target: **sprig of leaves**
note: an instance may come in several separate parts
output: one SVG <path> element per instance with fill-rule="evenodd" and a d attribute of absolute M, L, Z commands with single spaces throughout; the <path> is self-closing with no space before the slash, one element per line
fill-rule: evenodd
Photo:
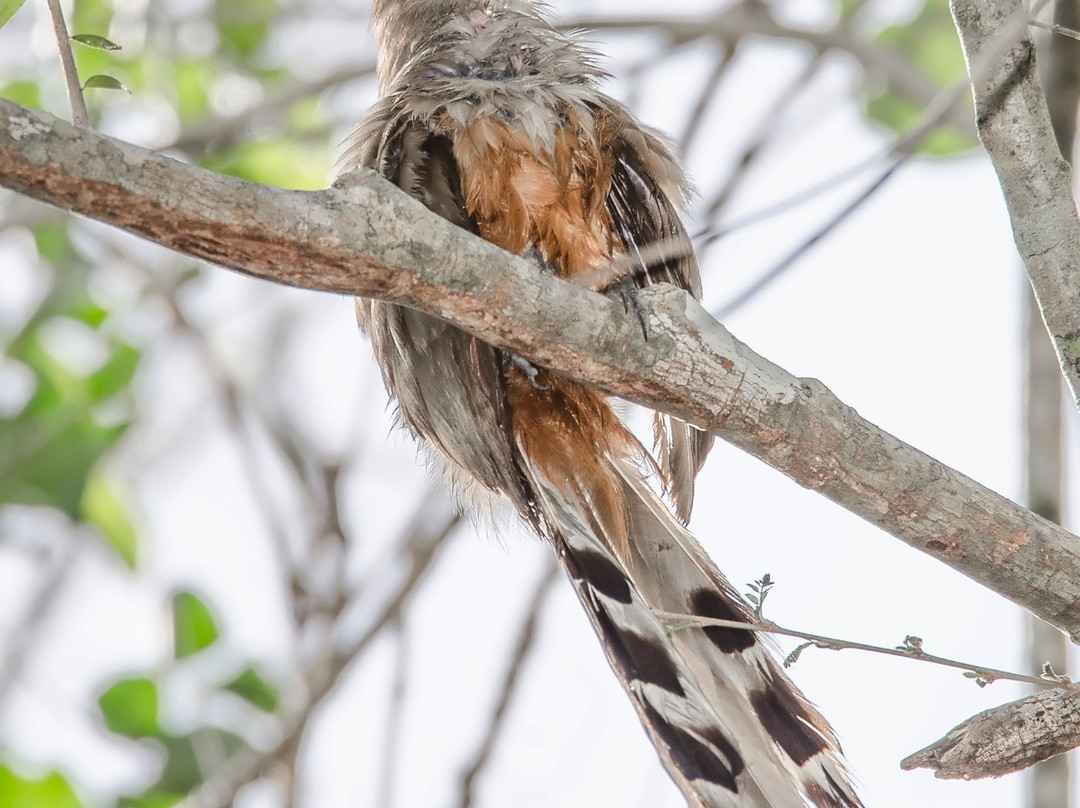
<path fill-rule="evenodd" d="M 753 614 L 758 621 L 764 621 L 763 610 L 763 606 L 765 601 L 775 584 L 770 573 L 765 573 L 762 577 L 746 585 L 750 588 L 750 592 L 746 594 L 746 598 L 753 606 Z"/>

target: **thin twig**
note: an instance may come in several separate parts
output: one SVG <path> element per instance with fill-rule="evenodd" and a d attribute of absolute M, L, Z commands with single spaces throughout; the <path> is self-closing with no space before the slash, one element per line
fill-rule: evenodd
<path fill-rule="evenodd" d="M 701 92 L 684 129 L 677 141 L 678 145 L 678 153 L 682 159 L 690 150 L 696 137 L 700 134 L 709 107 L 714 98 L 723 78 L 731 64 L 739 43 L 735 42 L 721 42 L 722 52 L 717 59 L 714 68 Z"/>
<path fill-rule="evenodd" d="M 1055 23 L 1050 23 L 1035 19 L 1031 19 L 1028 23 L 1029 25 L 1043 29 L 1053 33 L 1080 40 L 1080 32 L 1060 25 Z"/>
<path fill-rule="evenodd" d="M 778 125 L 786 111 L 817 74 L 824 63 L 824 58 L 822 52 L 816 52 L 804 67 L 778 95 L 770 106 L 760 118 L 754 131 L 749 137 L 736 161 L 733 169 L 720 190 L 707 205 L 705 215 L 708 220 L 713 221 L 733 195 L 745 177 L 750 166 L 765 147 L 775 136 L 779 129 Z"/>
<path fill-rule="evenodd" d="M 263 463 L 259 456 L 253 437 L 246 425 L 241 391 L 216 356 L 205 334 L 193 324 L 172 293 L 162 293 L 163 298 L 179 331 L 193 340 L 207 376 L 217 393 L 227 425 L 234 438 L 237 456 L 243 470 L 243 476 L 270 537 L 286 584 L 286 591 L 296 594 L 300 583 L 284 521 L 278 512 L 279 498 L 273 493 L 265 476 Z M 295 598 L 291 597 L 294 625 L 298 630 L 300 621 Z"/>
<path fill-rule="evenodd" d="M 669 630 L 678 630 L 690 627 L 706 627 L 711 626 L 752 631 L 787 636 L 804 640 L 816 647 L 832 650 L 859 650 L 910 659 L 958 669 L 971 674 L 981 684 L 988 684 L 998 680 L 1009 680 L 1045 687 L 1057 687 L 1076 688 L 1076 683 L 1016 673 L 955 660 L 927 653 L 921 649 L 921 642 L 906 642 L 904 646 L 892 648 L 852 641 L 786 628 L 772 622 L 745 622 L 710 618 L 686 614 L 656 611 L 657 617 L 669 623 Z"/>
<path fill-rule="evenodd" d="M 344 649 L 334 651 L 328 658 L 315 659 L 304 674 L 310 689 L 304 703 L 284 729 L 281 736 L 270 749 L 239 754 L 228 761 L 224 767 L 193 791 L 179 804 L 180 808 L 230 808 L 239 790 L 285 756 L 296 758 L 300 752 L 307 728 L 318 707 L 335 693 L 344 673 L 385 630 L 394 626 L 405 604 L 425 578 L 432 565 L 438 550 L 461 521 L 460 514 L 449 514 L 434 524 L 420 523 L 404 543 L 403 550 L 408 566 L 404 579 L 365 631 Z"/>
<path fill-rule="evenodd" d="M 72 545 L 61 550 L 61 558 L 51 560 L 50 568 L 42 570 L 40 581 L 18 621 L 17 626 L 5 640 L 6 649 L 0 656 L 0 714 L 6 705 L 9 692 L 12 686 L 19 678 L 35 643 L 43 640 L 45 636 L 41 629 L 43 625 L 50 617 L 57 602 L 68 590 L 66 586 L 67 580 L 76 567 L 76 561 L 85 542 L 83 536 L 74 536 Z"/>
<path fill-rule="evenodd" d="M 89 127 L 89 117 L 82 91 L 67 29 L 60 4 L 60 0 L 48 0 L 48 5 L 56 38 L 71 109 L 72 124 L 77 127 L 84 128 Z"/>
<path fill-rule="evenodd" d="M 720 321 L 742 306 L 791 268 L 806 252 L 830 233 L 853 213 L 887 181 L 933 130 L 937 128 L 968 93 L 970 84 L 964 79 L 947 90 L 938 94 L 923 111 L 916 123 L 897 139 L 889 152 L 896 158 L 889 167 L 852 201 L 772 268 L 764 273 L 732 299 L 712 313 Z M 1005 25 L 971 71 L 975 79 L 988 73 L 1000 58 L 1024 32 L 1023 17 L 1018 16 Z M 728 230 L 711 232 L 704 239 L 700 247 L 707 247 Z M 1047 0 L 1036 0 L 1031 13 L 1036 12 L 1046 4 Z"/>
<path fill-rule="evenodd" d="M 296 102 L 319 94 L 335 87 L 375 74 L 375 66 L 372 62 L 336 70 L 316 80 L 300 82 L 268 95 L 260 102 L 240 112 L 224 117 L 210 117 L 188 127 L 171 142 L 161 145 L 160 150 L 177 149 L 188 151 L 203 150 L 211 146 L 222 147 L 229 145 L 262 116 L 286 109 Z"/>
<path fill-rule="evenodd" d="M 503 727 L 510 703 L 520 680 L 520 675 L 535 639 L 537 626 L 543 602 L 558 578 L 559 569 L 548 556 L 547 569 L 537 584 L 526 610 L 526 617 L 519 633 L 518 641 L 504 678 L 502 687 L 485 735 L 473 757 L 472 762 L 463 772 L 460 781 L 458 808 L 469 808 L 473 805 L 475 783 L 489 761 Z"/>
<path fill-rule="evenodd" d="M 393 665 L 393 681 L 382 749 L 383 757 L 380 762 L 375 804 L 381 808 L 392 808 L 400 738 L 403 722 L 402 718 L 406 702 L 409 667 L 409 657 L 408 638 L 403 618 L 400 614 L 394 624 L 395 632 L 396 650 Z M 297 805 L 295 798 L 292 804 Z"/>
<path fill-rule="evenodd" d="M 814 232 L 775 265 L 752 282 L 741 292 L 717 309 L 711 312 L 716 319 L 722 321 L 739 308 L 784 274 L 813 247 L 825 238 L 856 211 L 890 179 L 906 158 L 902 157 L 896 160 L 865 189 L 821 227 Z"/>
<path fill-rule="evenodd" d="M 937 94 L 935 83 L 903 56 L 859 37 L 845 26 L 826 29 L 807 29 L 787 24 L 768 14 L 750 12 L 740 3 L 717 14 L 677 19 L 665 17 L 583 18 L 566 21 L 560 27 L 565 30 L 585 29 L 595 31 L 657 31 L 665 33 L 674 41 L 681 44 L 710 37 L 734 40 L 746 37 L 764 37 L 782 40 L 804 42 L 819 51 L 844 51 L 854 58 L 867 73 L 883 77 L 890 88 L 919 106 L 927 105 Z M 961 110 L 951 108 L 948 112 L 950 124 L 974 137 L 975 131 L 974 121 Z"/>

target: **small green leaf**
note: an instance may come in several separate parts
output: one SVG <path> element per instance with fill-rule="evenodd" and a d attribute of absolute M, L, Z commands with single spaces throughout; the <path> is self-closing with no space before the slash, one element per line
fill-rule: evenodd
<path fill-rule="evenodd" d="M 210 646 L 218 638 L 218 630 L 213 616 L 210 610 L 200 599 L 190 592 L 178 592 L 173 598 L 174 655 L 178 659 L 192 655 Z"/>
<path fill-rule="evenodd" d="M 96 88 L 122 90 L 130 94 L 131 92 L 127 87 L 114 77 L 103 74 L 97 74 L 88 78 L 82 87 L 83 89 Z"/>
<path fill-rule="evenodd" d="M 121 47 L 104 37 L 93 34 L 77 34 L 70 37 L 72 40 L 85 46 L 101 50 L 110 51 L 119 51 Z"/>
<path fill-rule="evenodd" d="M 26 0 L 0 0 L 0 27 L 6 24 L 14 15 Z"/>
<path fill-rule="evenodd" d="M 249 667 L 238 676 L 230 682 L 222 686 L 222 689 L 235 693 L 265 712 L 275 712 L 279 703 L 279 697 L 276 689 L 264 680 L 253 668 Z"/>
<path fill-rule="evenodd" d="M 0 808 L 81 808 L 81 803 L 64 777 L 54 771 L 39 779 L 31 779 L 18 776 L 8 767 L 0 765 Z"/>
<path fill-rule="evenodd" d="M 96 528 L 109 545 L 132 571 L 136 568 L 138 557 L 138 537 L 127 510 L 114 482 L 110 480 L 96 467 L 90 472 L 83 490 L 80 506 L 82 517 Z"/>
<path fill-rule="evenodd" d="M 120 797 L 117 803 L 118 808 L 170 808 L 183 800 L 186 794 L 167 793 L 151 789 L 145 793 L 134 797 Z"/>
<path fill-rule="evenodd" d="M 131 738 L 159 737 L 163 734 L 158 721 L 158 692 L 156 682 L 147 678 L 132 678 L 119 681 L 107 689 L 99 698 L 99 705 L 107 727 L 110 731 Z"/>

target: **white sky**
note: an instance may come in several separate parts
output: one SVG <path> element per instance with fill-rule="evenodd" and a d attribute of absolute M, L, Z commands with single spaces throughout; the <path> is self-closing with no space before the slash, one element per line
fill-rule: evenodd
<path fill-rule="evenodd" d="M 985 156 L 975 153 L 954 161 L 914 160 L 832 237 L 806 255 L 784 278 L 724 323 L 755 350 L 795 374 L 817 377 L 870 421 L 1014 500 L 1020 497 L 1020 272 L 997 182 Z M 0 741 L 31 761 L 59 763 L 97 796 L 136 786 L 149 753 L 134 744 L 102 741 L 90 716 L 94 691 L 106 677 L 156 666 L 169 648 L 162 592 L 179 585 L 210 593 L 234 650 L 283 671 L 293 651 L 284 636 L 276 569 L 219 414 L 187 350 L 156 351 L 141 381 L 152 423 L 126 454 L 137 479 L 153 556 L 142 576 L 123 576 L 103 553 L 88 549 L 11 709 L 0 722 Z M 767 613 L 783 625 L 890 646 L 916 633 L 934 653 L 1001 668 L 1022 669 L 1023 615 L 1012 605 L 727 445 L 718 444 L 701 476 L 693 530 L 738 587 L 768 571 L 778 582 Z M 395 807 L 445 808 L 452 802 L 458 770 L 482 731 L 521 611 L 546 551 L 531 539 L 456 536 L 410 614 L 408 701 L 397 760 Z M 561 584 L 546 605 L 538 644 L 498 753 L 480 784 L 478 806 L 532 807 L 614 805 L 673 808 L 683 803 L 660 767 L 568 587 Z M 348 486 L 349 519 L 362 539 L 357 572 L 424 495 L 424 473 L 406 439 L 388 431 L 383 394 L 346 300 L 265 286 L 222 272 L 212 275 L 193 303 L 216 346 L 238 369 L 258 355 L 264 315 L 285 305 L 302 312 L 296 339 L 281 358 L 291 377 L 283 396 L 327 451 L 346 446 L 357 421 L 367 424 L 362 443 L 366 470 Z M 998 808 L 1021 805 L 1021 777 L 986 783 L 948 783 L 923 772 L 901 773 L 898 761 L 973 713 L 1018 697 L 1021 689 L 1003 682 L 981 690 L 956 671 L 862 653 L 809 650 L 791 674 L 836 726 L 868 806 L 879 808 Z M 784 125 L 784 132 L 736 200 L 729 218 L 758 210 L 882 150 L 889 139 L 868 129 L 846 98 L 857 74 L 837 56 Z M 393 651 L 386 643 L 352 673 L 307 740 L 303 806 L 375 806 Z M 773 95 L 799 65 L 790 47 L 756 42 L 740 59 L 688 164 L 699 187 L 712 187 Z M 815 202 L 724 240 L 705 265 L 705 304 L 716 308 L 776 261 L 870 181 L 868 174 Z M 679 132 L 692 94 L 711 68 L 703 48 L 692 48 L 646 76 L 636 109 L 647 123 Z M 669 10 L 660 0 L 585 2 L 554 3 L 563 17 L 609 9 Z M 25 570 L 14 557 L 0 556 L 0 611 L 19 601 Z M 641 55 L 641 39 L 601 43 L 617 76 Z M 168 708 L 181 723 L 208 707 L 191 688 Z M 182 426 L 202 438 L 170 443 L 150 436 Z M 273 794 L 255 788 L 241 800 L 245 807 L 277 805 Z M 360 115 L 369 99 L 338 95 L 334 102 Z M 286 501 L 286 529 L 296 529 L 300 518 Z M 1071 412 L 1070 452 L 1076 460 L 1076 412 Z M 1069 483 L 1070 512 L 1076 512 L 1077 485 Z M 0 642 L 13 627 L 0 617 Z M 688 13 L 711 2 L 682 3 Z M 806 4 L 809 20 L 822 5 Z"/>

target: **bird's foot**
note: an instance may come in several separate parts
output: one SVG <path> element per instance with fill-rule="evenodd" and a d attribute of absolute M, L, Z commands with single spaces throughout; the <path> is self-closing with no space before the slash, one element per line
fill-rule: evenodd
<path fill-rule="evenodd" d="M 545 259 L 540 251 L 534 245 L 524 252 L 522 257 L 537 265 L 543 274 L 555 275 L 555 264 Z"/>
<path fill-rule="evenodd" d="M 550 390 L 550 385 L 544 384 L 538 381 L 539 369 L 526 359 L 516 354 L 504 351 L 503 355 L 507 364 L 516 368 L 524 375 L 534 389 L 540 391 L 546 391 Z"/>
<path fill-rule="evenodd" d="M 604 288 L 604 294 L 622 302 L 625 313 L 633 311 L 640 326 L 645 340 L 649 340 L 648 319 L 648 311 L 640 297 L 640 289 L 630 275 Z"/>

